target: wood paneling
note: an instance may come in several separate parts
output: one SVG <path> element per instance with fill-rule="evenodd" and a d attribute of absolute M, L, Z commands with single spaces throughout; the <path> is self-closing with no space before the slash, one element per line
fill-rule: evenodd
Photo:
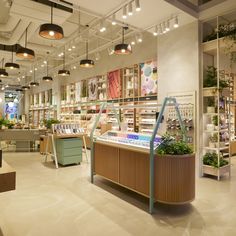
<path fill-rule="evenodd" d="M 136 159 L 135 152 L 132 152 L 128 150 L 122 149 L 120 149 L 119 164 L 119 183 L 130 188 L 135 189 L 136 187 Z"/>
<path fill-rule="evenodd" d="M 160 157 L 155 158 L 155 197 L 158 201 L 167 203 L 176 204 L 185 203 L 190 201 L 194 199 L 195 195 L 195 155 L 188 155 L 180 157 L 166 156 Z"/>
<path fill-rule="evenodd" d="M 94 148 L 94 163 L 95 173 L 105 177 L 113 181 L 118 182 L 118 175 L 119 169 L 118 171 L 119 165 L 119 160 L 118 162 L 119 156 L 119 149 L 115 147 L 107 146 L 108 145 L 99 144 L 95 143 Z"/>

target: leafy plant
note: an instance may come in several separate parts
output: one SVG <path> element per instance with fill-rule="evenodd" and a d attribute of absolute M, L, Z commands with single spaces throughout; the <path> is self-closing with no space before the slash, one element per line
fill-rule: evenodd
<path fill-rule="evenodd" d="M 6 126 L 8 122 L 6 119 L 2 118 L 0 118 L 0 128 L 1 130 L 2 126 Z"/>
<path fill-rule="evenodd" d="M 207 102 L 207 106 L 210 107 L 214 107 L 215 105 L 215 98 L 213 97 L 208 97 Z"/>
<path fill-rule="evenodd" d="M 218 126 L 218 115 L 214 115 L 212 118 L 212 123 L 216 126 Z"/>
<path fill-rule="evenodd" d="M 218 141 L 218 133 L 214 133 L 213 135 L 209 137 L 209 140 L 213 143 L 219 142 Z"/>
<path fill-rule="evenodd" d="M 213 153 L 207 152 L 203 157 L 203 164 L 206 165 L 212 166 L 216 168 L 218 168 L 229 164 L 229 163 L 226 159 L 225 161 L 221 155 L 219 159 L 219 164 L 218 161 L 218 155 L 217 153 Z"/>
<path fill-rule="evenodd" d="M 59 120 L 55 119 L 47 119 L 49 120 L 45 119 L 43 122 L 47 129 L 51 129 L 53 123 L 54 124 L 58 124 L 61 122 Z"/>
<path fill-rule="evenodd" d="M 217 68 L 216 68 L 213 66 L 207 66 L 206 74 L 203 82 L 203 86 L 206 87 L 213 87 L 217 86 Z"/>
<path fill-rule="evenodd" d="M 165 154 L 173 155 L 177 155 L 192 154 L 193 152 L 191 148 L 187 143 L 182 140 L 176 141 L 173 137 L 168 134 L 166 134 L 162 136 L 161 144 L 159 146 L 157 150 L 157 153 L 161 155 L 167 155 Z"/>

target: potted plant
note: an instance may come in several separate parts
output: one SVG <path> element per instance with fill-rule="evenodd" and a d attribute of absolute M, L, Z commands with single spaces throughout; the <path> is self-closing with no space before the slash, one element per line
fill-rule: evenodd
<path fill-rule="evenodd" d="M 43 122 L 47 129 L 51 129 L 52 128 L 52 124 L 58 124 L 61 122 L 59 120 L 55 119 L 47 119 L 49 120 L 45 119 Z"/>
<path fill-rule="evenodd" d="M 215 98 L 213 97 L 208 97 L 207 102 L 207 113 L 215 113 Z"/>
<path fill-rule="evenodd" d="M 157 156 L 155 165 L 156 184 L 155 197 L 157 201 L 166 203 L 171 204 L 182 204 L 190 202 L 194 200 L 195 196 L 195 155 L 189 145 L 185 141 L 181 140 L 177 140 L 172 137 L 168 134 L 167 134 L 162 137 L 161 143 L 157 150 Z"/>
<path fill-rule="evenodd" d="M 212 118 L 212 122 L 214 126 L 215 130 L 218 130 L 218 115 L 214 115 Z"/>
<path fill-rule="evenodd" d="M 229 171 L 230 165 L 229 167 L 229 162 L 223 158 L 223 157 L 220 153 L 220 157 L 218 157 L 218 154 L 214 152 L 207 152 L 203 157 L 203 173 L 206 174 L 217 176 L 218 176 L 218 171 L 220 176 Z"/>
<path fill-rule="evenodd" d="M 7 120 L 3 118 L 0 118 L 0 129 L 2 129 L 6 126 L 7 122 Z"/>
<path fill-rule="evenodd" d="M 217 147 L 218 139 L 218 133 L 215 133 L 209 137 L 209 147 L 212 148 L 216 148 Z"/>

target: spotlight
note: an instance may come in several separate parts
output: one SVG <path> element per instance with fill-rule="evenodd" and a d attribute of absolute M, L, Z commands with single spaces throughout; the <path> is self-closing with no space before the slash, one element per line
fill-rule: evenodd
<path fill-rule="evenodd" d="M 127 19 L 127 9 L 125 5 L 123 8 L 123 12 L 122 17 L 123 19 Z"/>
<path fill-rule="evenodd" d="M 179 26 L 178 17 L 176 16 L 174 20 L 174 25 L 173 26 L 174 28 L 178 28 Z"/>
<path fill-rule="evenodd" d="M 136 39 L 138 43 L 141 43 L 143 40 L 142 34 L 140 33 L 136 35 Z"/>
<path fill-rule="evenodd" d="M 135 0 L 135 7 L 137 12 L 140 11 L 141 11 L 140 3 L 139 0 Z"/>
<path fill-rule="evenodd" d="M 117 24 L 115 14 L 115 12 L 112 17 L 112 25 L 116 25 Z"/>
<path fill-rule="evenodd" d="M 136 44 L 134 39 L 133 41 L 132 39 L 131 44 L 131 45 L 135 45 Z"/>
<path fill-rule="evenodd" d="M 105 32 L 106 31 L 106 27 L 104 25 L 104 21 L 101 21 L 100 26 L 100 32 Z"/>
<path fill-rule="evenodd" d="M 132 4 L 132 3 L 131 1 L 128 5 L 128 15 L 131 16 L 133 15 Z"/>
<path fill-rule="evenodd" d="M 169 20 L 167 20 L 165 29 L 167 32 L 170 31 L 170 24 Z"/>
<path fill-rule="evenodd" d="M 156 25 L 154 29 L 153 35 L 156 36 L 158 35 L 158 27 Z"/>
<path fill-rule="evenodd" d="M 77 47 L 74 45 L 72 45 L 72 49 L 75 49 Z"/>

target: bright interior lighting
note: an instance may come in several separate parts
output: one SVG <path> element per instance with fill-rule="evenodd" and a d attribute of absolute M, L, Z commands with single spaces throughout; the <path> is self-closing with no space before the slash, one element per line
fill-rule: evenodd
<path fill-rule="evenodd" d="M 23 56 L 26 57 L 29 55 L 27 53 L 23 53 Z"/>
<path fill-rule="evenodd" d="M 140 3 L 139 0 L 135 0 L 135 9 L 137 12 L 141 11 Z"/>
<path fill-rule="evenodd" d="M 123 8 L 123 12 L 122 17 L 123 19 L 127 19 L 127 10 L 125 5 Z"/>
<path fill-rule="evenodd" d="M 128 6 L 128 15 L 131 16 L 133 15 L 132 4 L 132 2 L 130 2 Z"/>
<path fill-rule="evenodd" d="M 179 26 L 178 19 L 178 17 L 175 17 L 174 23 L 173 27 L 176 28 L 180 27 Z"/>
<path fill-rule="evenodd" d="M 52 36 L 56 35 L 55 34 L 55 32 L 53 31 L 49 31 L 49 35 Z"/>

